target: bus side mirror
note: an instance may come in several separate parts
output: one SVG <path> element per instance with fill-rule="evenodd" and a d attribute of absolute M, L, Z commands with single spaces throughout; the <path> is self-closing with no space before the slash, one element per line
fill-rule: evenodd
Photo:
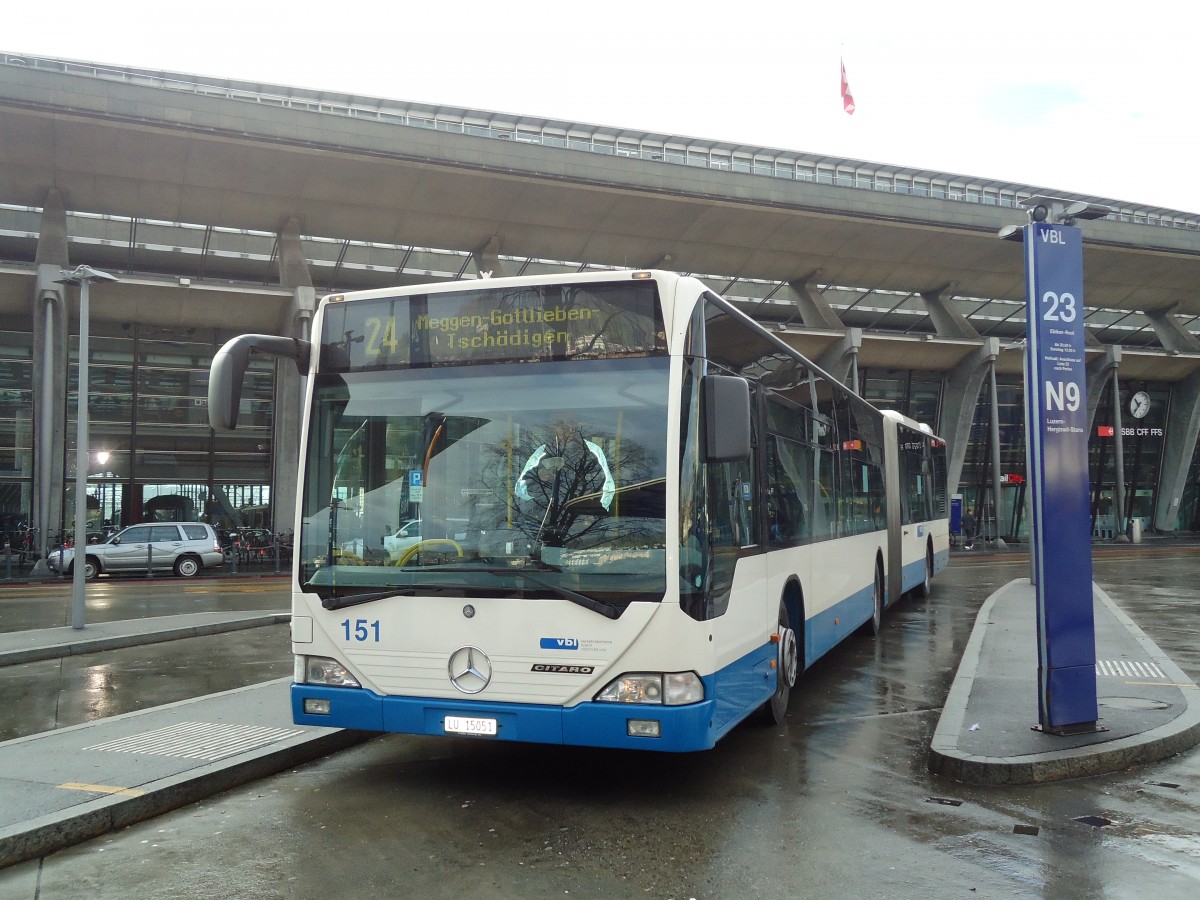
<path fill-rule="evenodd" d="M 308 374 L 311 345 L 306 341 L 273 335 L 248 334 L 231 339 L 217 352 L 211 365 L 208 395 L 208 406 L 210 425 L 214 430 L 229 431 L 236 427 L 244 378 L 250 352 L 256 350 L 280 357 L 293 359 L 301 376 Z"/>
<path fill-rule="evenodd" d="M 702 382 L 702 412 L 705 429 L 705 461 L 710 462 L 720 462 L 744 459 L 750 454 L 750 419 L 751 411 L 748 381 L 740 377 L 720 375 L 706 375 Z"/>

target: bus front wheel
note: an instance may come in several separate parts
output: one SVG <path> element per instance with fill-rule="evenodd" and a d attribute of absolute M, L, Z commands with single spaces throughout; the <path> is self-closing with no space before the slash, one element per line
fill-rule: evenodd
<path fill-rule="evenodd" d="M 788 613 L 785 605 L 781 602 L 779 612 L 776 667 L 777 681 L 775 691 L 762 708 L 764 719 L 770 724 L 781 724 L 786 714 L 791 688 L 795 685 L 799 670 L 799 653 L 796 633 L 790 626 Z"/>

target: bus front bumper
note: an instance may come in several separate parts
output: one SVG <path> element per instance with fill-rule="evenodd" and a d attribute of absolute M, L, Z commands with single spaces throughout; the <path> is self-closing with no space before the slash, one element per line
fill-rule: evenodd
<path fill-rule="evenodd" d="M 708 700 L 683 706 L 585 702 L 570 708 L 529 704 L 474 702 L 408 697 L 382 696 L 368 690 L 293 684 L 291 690 L 293 720 L 300 725 L 428 735 L 455 735 L 447 729 L 447 717 L 495 724 L 495 735 L 472 736 L 477 739 L 680 752 L 710 749 L 720 735 L 714 724 L 714 701 Z M 328 710 L 316 715 L 312 709 Z M 651 735 L 657 726 L 657 737 Z"/>

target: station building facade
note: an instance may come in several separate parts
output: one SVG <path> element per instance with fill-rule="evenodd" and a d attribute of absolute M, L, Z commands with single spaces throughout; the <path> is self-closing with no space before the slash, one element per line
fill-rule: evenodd
<path fill-rule="evenodd" d="M 118 276 L 119 283 L 93 286 L 89 349 L 89 528 L 98 531 L 153 519 L 198 518 L 223 528 L 256 527 L 286 533 L 293 525 L 300 389 L 295 374 L 268 357 L 253 358 L 237 433 L 214 433 L 207 420 L 208 366 L 227 338 L 252 331 L 301 336 L 318 296 L 328 292 L 505 274 L 548 274 L 612 268 L 583 261 L 505 256 L 488 247 L 472 252 L 356 241 L 327 235 L 305 235 L 294 220 L 273 234 L 195 223 L 130 219 L 100 210 L 73 210 L 50 185 L 41 206 L 0 204 L 0 528 L 12 546 L 35 544 L 42 553 L 73 529 L 74 442 L 79 364 L 76 289 L 57 285 L 62 271 L 83 263 Z M 1021 369 L 1024 311 L 1021 303 L 942 292 L 900 292 L 820 282 L 783 283 L 732 275 L 693 273 L 876 404 L 930 424 L 951 445 L 951 491 L 976 512 L 987 537 L 1021 541 L 1026 535 L 1024 390 Z M 1163 532 L 1200 531 L 1200 344 L 1197 319 L 1091 308 L 1088 312 L 1093 535 L 1111 540 L 1132 527 Z M 807 159 L 802 154 L 714 147 L 700 157 L 691 141 L 647 134 L 636 142 L 608 140 L 593 126 L 511 130 L 486 124 L 492 114 L 408 106 L 404 126 L 455 130 L 484 139 L 509 140 L 773 177 L 809 178 L 850 191 L 885 190 L 960 202 L 1015 206 L 1034 188 L 996 184 L 976 189 L 955 175 L 894 169 L 886 185 L 854 160 Z M 1200 229 L 1200 219 L 1176 211 L 1114 205 L 1114 214 L 1149 228 Z M 1122 355 L 1140 360 L 1132 375 L 1122 373 Z"/>

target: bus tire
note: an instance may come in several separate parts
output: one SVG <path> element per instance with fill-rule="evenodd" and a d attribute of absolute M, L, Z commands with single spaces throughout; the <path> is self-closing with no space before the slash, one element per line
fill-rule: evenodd
<path fill-rule="evenodd" d="M 933 574 L 933 554 L 932 545 L 927 545 L 923 582 L 919 584 L 915 592 L 919 598 L 925 599 L 929 597 L 931 593 L 931 585 Z"/>
<path fill-rule="evenodd" d="M 779 609 L 776 669 L 777 678 L 775 690 L 770 699 L 761 707 L 762 717 L 765 723 L 777 725 L 782 723 L 785 718 L 791 690 L 795 684 L 799 673 L 799 651 L 796 633 L 791 627 L 786 605 L 781 601 Z"/>
<path fill-rule="evenodd" d="M 881 563 L 877 559 L 872 591 L 873 603 L 873 611 L 872 616 L 864 626 L 864 631 L 869 631 L 873 636 L 878 636 L 882 628 L 883 613 L 886 602 L 886 587 Z"/>

